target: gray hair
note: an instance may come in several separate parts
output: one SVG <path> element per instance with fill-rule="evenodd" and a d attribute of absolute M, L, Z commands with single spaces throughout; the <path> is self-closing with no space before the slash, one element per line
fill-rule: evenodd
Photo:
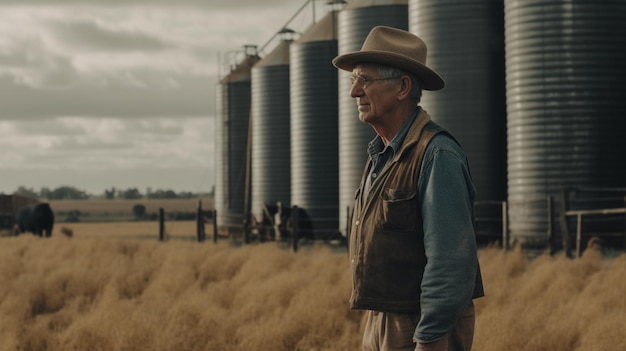
<path fill-rule="evenodd" d="M 378 71 L 382 78 L 391 78 L 406 75 L 410 77 L 412 84 L 412 88 L 410 92 L 410 98 L 414 100 L 418 104 L 421 99 L 422 91 L 421 86 L 418 79 L 416 75 L 394 67 L 390 66 L 381 65 L 377 65 Z"/>

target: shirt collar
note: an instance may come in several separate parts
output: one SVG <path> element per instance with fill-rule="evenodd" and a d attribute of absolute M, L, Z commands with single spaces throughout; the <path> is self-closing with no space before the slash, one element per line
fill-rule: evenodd
<path fill-rule="evenodd" d="M 373 158 L 377 158 L 379 154 L 386 153 L 389 147 L 392 150 L 392 154 L 395 154 L 402 144 L 407 134 L 410 127 L 416 119 L 421 107 L 418 106 L 408 120 L 403 124 L 401 128 L 388 145 L 384 145 L 384 143 L 379 135 L 377 135 L 368 143 L 368 147 L 367 151 L 369 155 Z"/>

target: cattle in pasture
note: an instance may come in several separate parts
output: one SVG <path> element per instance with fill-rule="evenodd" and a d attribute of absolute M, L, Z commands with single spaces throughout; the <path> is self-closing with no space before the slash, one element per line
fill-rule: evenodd
<path fill-rule="evenodd" d="M 39 203 L 24 207 L 19 211 L 16 221 L 19 233 L 30 232 L 38 236 L 50 237 L 51 236 L 54 223 L 54 214 L 49 204 L 47 203 Z"/>
<path fill-rule="evenodd" d="M 273 241 L 283 242 L 286 241 L 293 241 L 293 234 L 296 233 L 297 237 L 296 241 L 301 239 L 310 240 L 316 240 L 315 236 L 313 224 L 308 214 L 303 208 L 284 206 L 281 201 L 265 203 L 261 210 L 262 214 L 260 218 L 254 215 L 251 215 L 249 227 L 251 237 L 260 242 Z M 297 223 L 294 223 L 295 217 L 297 218 Z M 297 217 L 295 211 L 293 210 L 297 208 Z"/>

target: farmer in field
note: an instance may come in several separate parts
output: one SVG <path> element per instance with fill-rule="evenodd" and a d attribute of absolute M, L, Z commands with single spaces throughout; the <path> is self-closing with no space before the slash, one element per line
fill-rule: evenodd
<path fill-rule="evenodd" d="M 420 38 L 403 30 L 380 26 L 372 29 L 359 51 L 341 55 L 332 60 L 335 67 L 352 73 L 350 94 L 356 101 L 359 119 L 373 128 L 377 135 L 367 146 L 368 159 L 357 191 L 349 236 L 349 244 L 353 286 L 350 302 L 352 308 L 367 310 L 367 318 L 362 350 L 470 350 L 473 341 L 475 316 L 473 299 L 484 295 L 473 226 L 473 206 L 475 191 L 464 151 L 451 135 L 432 121 L 428 113 L 419 106 L 422 89 L 437 90 L 444 88 L 444 80 L 426 65 L 426 45 Z"/>

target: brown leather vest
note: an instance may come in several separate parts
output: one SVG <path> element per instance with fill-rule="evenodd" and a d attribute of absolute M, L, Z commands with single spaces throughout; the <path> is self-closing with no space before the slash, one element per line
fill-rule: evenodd
<path fill-rule="evenodd" d="M 424 250 L 423 236 L 417 192 L 417 183 L 425 150 L 431 139 L 444 129 L 431 122 L 427 112 L 422 109 L 411 127 L 402 145 L 391 160 L 385 165 L 376 182 L 372 185 L 366 198 L 362 199 L 363 185 L 372 164 L 370 159 L 365 168 L 360 186 L 356 193 L 354 210 L 351 223 L 349 238 L 349 249 L 352 273 L 354 278 L 352 295 L 350 301 L 352 308 L 392 312 L 411 312 L 420 310 L 420 286 L 426 262 Z"/>

